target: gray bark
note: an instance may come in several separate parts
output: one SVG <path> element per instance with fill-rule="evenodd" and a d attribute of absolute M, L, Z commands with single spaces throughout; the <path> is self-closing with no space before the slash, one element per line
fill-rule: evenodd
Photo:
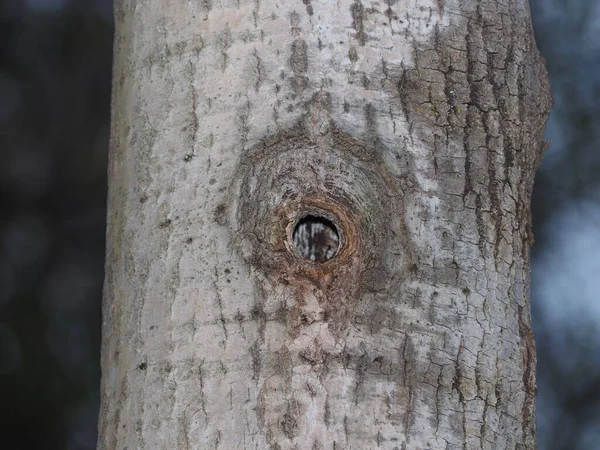
<path fill-rule="evenodd" d="M 99 449 L 535 449 L 535 348 L 530 326 L 529 288 L 530 200 L 535 170 L 544 150 L 543 133 L 550 103 L 546 73 L 533 38 L 526 0 L 493 1 L 235 0 L 117 0 L 115 7 L 116 26 L 112 132 L 109 171 L 108 243 L 103 311 L 102 386 Z M 295 226 L 306 216 L 321 217 L 337 231 L 315 228 L 294 233 Z"/>

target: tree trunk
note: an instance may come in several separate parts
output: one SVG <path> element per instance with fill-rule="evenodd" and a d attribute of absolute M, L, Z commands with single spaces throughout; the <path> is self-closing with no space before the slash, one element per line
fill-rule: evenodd
<path fill-rule="evenodd" d="M 546 73 L 533 38 L 526 0 L 351 1 L 231 0 L 118 0 L 115 7 L 116 27 L 106 278 L 103 310 L 102 391 L 99 449 L 496 449 L 535 448 L 535 348 L 530 326 L 529 286 L 530 200 L 534 173 L 544 149 L 543 132 L 550 104 Z"/>

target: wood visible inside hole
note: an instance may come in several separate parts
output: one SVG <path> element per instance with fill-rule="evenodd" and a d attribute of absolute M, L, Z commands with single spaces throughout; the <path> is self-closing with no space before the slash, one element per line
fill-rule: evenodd
<path fill-rule="evenodd" d="M 298 254 L 302 257 L 318 263 L 326 262 L 331 259 L 338 253 L 340 240 L 337 229 L 333 222 L 323 217 L 312 215 L 307 215 L 300 220 L 295 226 L 292 237 L 294 246 Z"/>

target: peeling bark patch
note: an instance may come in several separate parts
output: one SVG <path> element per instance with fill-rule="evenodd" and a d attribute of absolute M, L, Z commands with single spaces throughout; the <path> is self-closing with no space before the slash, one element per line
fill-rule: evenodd
<path fill-rule="evenodd" d="M 353 21 L 352 26 L 356 30 L 356 35 L 355 37 L 359 43 L 360 46 L 364 46 L 366 41 L 366 36 L 364 28 L 364 8 L 360 0 L 355 0 L 355 2 L 351 5 L 350 9 Z"/>

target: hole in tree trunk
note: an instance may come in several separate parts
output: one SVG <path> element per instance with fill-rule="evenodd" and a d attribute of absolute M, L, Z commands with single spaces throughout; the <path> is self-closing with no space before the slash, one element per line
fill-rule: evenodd
<path fill-rule="evenodd" d="M 331 259 L 337 254 L 339 247 L 339 235 L 336 227 L 331 221 L 323 217 L 313 215 L 309 215 L 302 218 L 295 226 L 292 237 L 294 247 L 299 255 L 314 262 L 325 262 Z"/>

